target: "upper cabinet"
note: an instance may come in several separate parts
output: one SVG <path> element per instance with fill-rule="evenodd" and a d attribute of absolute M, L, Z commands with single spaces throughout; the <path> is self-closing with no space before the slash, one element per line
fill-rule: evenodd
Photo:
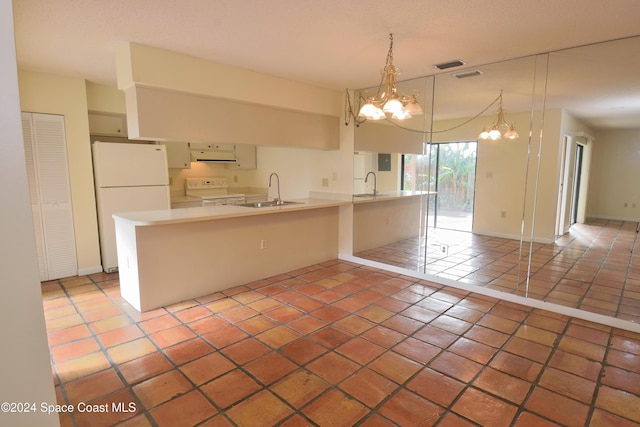
<path fill-rule="evenodd" d="M 191 142 L 189 145 L 191 149 L 200 150 L 200 149 L 207 150 L 213 150 L 233 152 L 234 150 L 234 144 L 206 143 L 195 143 Z"/>
<path fill-rule="evenodd" d="M 224 164 L 227 169 L 254 169 L 257 167 L 256 152 L 256 145 L 250 145 L 217 144 L 198 144 L 183 142 L 177 142 L 172 141 L 161 143 L 166 146 L 168 166 L 171 169 L 187 169 L 191 168 L 191 149 L 206 149 L 233 152 L 236 162 Z"/>
<path fill-rule="evenodd" d="M 185 142 L 176 142 L 173 141 L 169 142 L 163 142 L 162 144 L 166 146 L 167 160 L 169 169 L 189 169 L 191 166 L 191 159 L 189 143 Z"/>
<path fill-rule="evenodd" d="M 128 131 L 131 138 L 202 143 L 218 141 L 235 145 L 256 145 L 278 147 L 314 148 L 325 150 L 339 150 L 341 117 L 343 110 L 343 92 L 316 87 L 253 72 L 174 52 L 129 42 L 118 50 L 117 57 L 118 88 L 124 91 L 128 121 Z"/>
<path fill-rule="evenodd" d="M 89 128 L 92 135 L 108 136 L 127 137 L 127 128 L 126 115 L 124 114 L 96 112 L 89 112 Z"/>
<path fill-rule="evenodd" d="M 257 167 L 256 154 L 256 145 L 235 145 L 234 150 L 236 160 L 235 164 L 227 165 L 228 168 L 239 169 L 254 169 Z"/>
<path fill-rule="evenodd" d="M 222 141 L 235 145 L 243 145 L 282 146 L 331 150 L 339 149 L 340 118 L 336 117 L 239 102 L 192 94 L 147 87 L 138 84 L 125 90 L 129 122 L 128 129 L 133 139 L 178 140 L 187 140 L 193 143 L 205 143 L 209 141 Z"/>

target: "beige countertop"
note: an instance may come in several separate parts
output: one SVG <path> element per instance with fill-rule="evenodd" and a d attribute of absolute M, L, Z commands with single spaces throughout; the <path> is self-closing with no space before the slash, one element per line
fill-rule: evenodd
<path fill-rule="evenodd" d="M 412 197 L 428 196 L 436 194 L 435 192 L 417 191 L 399 191 L 395 192 L 384 192 L 375 196 L 354 196 L 353 200 L 313 198 L 289 200 L 297 204 L 258 208 L 232 205 L 182 208 L 163 210 L 133 212 L 114 214 L 113 217 L 118 220 L 123 220 L 138 226 L 149 226 L 167 224 L 213 220 L 220 219 L 298 211 L 345 205 L 389 201 Z M 172 202 L 196 200 L 198 199 L 187 196 L 172 198 Z"/>
<path fill-rule="evenodd" d="M 364 193 L 361 195 L 353 195 L 353 203 L 356 204 L 366 203 L 379 202 L 402 199 L 405 198 L 414 197 L 429 196 L 437 194 L 436 192 L 422 191 L 393 191 L 389 192 L 382 192 L 374 196 L 368 193 Z"/>
<path fill-rule="evenodd" d="M 303 210 L 324 208 L 351 204 L 351 201 L 329 199 L 310 198 L 306 199 L 300 199 L 288 200 L 297 203 L 286 205 L 260 208 L 231 205 L 200 207 L 182 208 L 166 210 L 162 210 L 135 212 L 131 212 L 113 215 L 114 219 L 128 222 L 136 226 L 149 226 L 190 222 L 205 221 L 221 219 L 289 212 L 293 212 Z"/>

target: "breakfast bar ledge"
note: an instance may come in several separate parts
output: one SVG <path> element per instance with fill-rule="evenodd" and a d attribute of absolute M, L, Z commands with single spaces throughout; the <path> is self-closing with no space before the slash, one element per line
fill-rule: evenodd
<path fill-rule="evenodd" d="M 128 213 L 114 215 L 118 256 L 121 296 L 138 311 L 146 311 L 225 290 L 229 288 L 336 258 L 338 253 L 339 206 L 350 205 L 350 200 L 311 199 L 294 200 L 297 204 L 269 207 L 217 206 Z"/>

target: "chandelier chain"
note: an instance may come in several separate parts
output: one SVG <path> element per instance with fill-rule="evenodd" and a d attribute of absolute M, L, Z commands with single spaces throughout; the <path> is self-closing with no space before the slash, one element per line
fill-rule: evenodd
<path fill-rule="evenodd" d="M 391 123 L 397 127 L 411 132 L 427 134 L 434 134 L 448 132 L 459 128 L 469 123 L 482 115 L 499 101 L 500 101 L 502 97 L 502 93 L 496 97 L 490 104 L 477 114 L 461 123 L 454 126 L 450 128 L 436 131 L 432 130 L 421 130 L 413 129 L 405 127 L 398 123 L 385 117 L 385 120 Z"/>
<path fill-rule="evenodd" d="M 389 36 L 390 44 L 388 52 L 387 57 L 385 68 L 385 70 L 388 66 L 393 64 L 393 33 L 390 33 Z"/>
<path fill-rule="evenodd" d="M 417 100 L 418 94 L 414 91 L 413 95 L 408 96 L 401 93 L 396 86 L 396 78 L 402 71 L 393 64 L 393 33 L 389 33 L 389 46 L 384 67 L 381 71 L 380 81 L 375 96 L 369 96 L 358 90 L 353 102 L 357 105 L 358 114 L 354 111 L 349 90 L 345 91 L 344 111 L 345 115 L 345 125 L 349 125 L 352 119 L 357 127 L 367 120 L 379 120 L 384 119 L 399 128 L 411 132 L 426 134 L 432 134 L 449 132 L 461 128 L 481 116 L 498 102 L 497 119 L 491 128 L 483 128 L 478 138 L 485 140 L 489 139 L 495 141 L 503 137 L 510 140 L 517 139 L 519 136 L 515 129 L 515 123 L 508 124 L 504 118 L 503 97 L 503 91 L 488 105 L 481 111 L 463 122 L 447 129 L 433 131 L 433 110 L 432 115 L 431 130 L 419 130 L 400 125 L 396 120 L 400 121 L 410 119 L 414 116 L 423 115 L 423 110 Z M 504 128 L 504 133 L 500 130 Z"/>
<path fill-rule="evenodd" d="M 382 100 L 384 97 L 389 95 L 388 91 L 390 88 L 384 86 L 385 77 L 389 77 L 389 73 L 390 69 L 393 73 L 395 67 L 393 65 L 393 33 L 390 33 L 389 36 L 390 43 L 388 51 L 384 68 L 380 72 L 381 76 L 376 95 L 376 98 Z M 391 82 L 388 83 L 391 84 Z"/>

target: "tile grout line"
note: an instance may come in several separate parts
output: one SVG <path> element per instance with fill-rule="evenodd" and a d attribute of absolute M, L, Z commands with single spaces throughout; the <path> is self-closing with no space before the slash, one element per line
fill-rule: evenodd
<path fill-rule="evenodd" d="M 557 243 L 552 244 L 557 248 L 560 248 L 560 250 L 554 252 L 553 256 L 545 261 L 545 264 L 548 264 L 562 252 L 572 249 L 572 245 L 575 245 L 576 238 L 573 236 L 569 242 L 565 242 L 561 245 Z M 603 224 L 595 220 L 590 220 L 592 221 L 586 224 L 594 227 L 598 227 L 598 231 L 596 235 L 600 235 L 604 233 L 607 229 L 606 228 L 607 224 L 617 222 L 612 220 L 607 220 L 607 222 Z M 495 282 L 505 275 L 509 273 L 509 270 L 505 270 L 497 277 L 495 277 L 489 281 L 487 287 L 492 289 L 491 283 Z M 535 252 L 539 252 L 546 248 L 547 244 L 541 244 L 535 246 Z M 548 289 L 545 294 L 548 296 L 551 291 L 556 288 L 558 284 L 556 279 L 554 286 Z M 624 304 L 624 296 L 621 294 L 618 301 L 618 307 Z M 622 221 L 616 226 L 620 229 L 623 229 L 627 221 Z M 596 313 L 599 313 L 598 307 L 592 307 L 589 311 L 594 311 L 594 309 Z M 589 290 L 585 290 L 582 294 L 582 299 L 584 299 L 588 291 Z M 564 272 L 563 277 L 570 271 L 568 267 Z M 406 265 L 398 264 L 399 267 L 407 268 Z M 593 278 L 590 283 L 590 290 L 593 286 Z M 574 266 L 577 260 L 573 260 L 572 268 Z M 591 242 L 597 237 L 593 236 L 592 235 Z M 558 303 L 566 306 L 567 304 L 563 302 Z M 496 289 L 503 290 L 499 285 Z M 545 297 L 540 298 L 536 297 L 538 299 L 544 300 Z M 609 315 L 615 316 L 616 312 Z M 456 279 L 459 280 L 467 275 Z M 640 228 L 640 223 L 638 223 L 638 228 Z M 501 258 L 506 255 L 502 254 Z M 603 260 L 602 263 L 606 262 L 606 260 Z M 509 244 L 507 242 L 502 244 Z M 488 247 L 487 250 L 491 250 Z"/>
<path fill-rule="evenodd" d="M 498 348 L 490 346 L 495 350 L 491 357 L 474 376 L 471 380 L 465 382 L 464 388 L 460 391 L 454 400 L 445 407 L 407 388 L 408 384 L 421 372 L 443 353 L 462 338 L 475 326 L 484 327 L 497 332 L 505 334 L 501 330 L 479 324 L 480 320 L 489 314 L 504 301 L 491 297 L 491 309 L 477 310 L 468 307 L 460 306 L 461 302 L 475 294 L 469 291 L 455 292 L 457 301 L 453 302 L 433 296 L 441 291 L 448 289 L 444 286 L 437 284 L 437 288 L 428 285 L 422 280 L 411 278 L 401 287 L 386 285 L 390 288 L 380 287 L 389 279 L 405 277 L 400 274 L 392 273 L 359 267 L 355 265 L 347 271 L 357 270 L 369 271 L 368 276 L 375 273 L 383 274 L 388 277 L 384 282 L 376 282 L 367 287 L 359 286 L 358 290 L 343 294 L 339 300 L 329 302 L 317 299 L 314 296 L 326 290 L 333 289 L 318 285 L 325 290 L 311 294 L 295 289 L 299 285 L 295 285 L 280 292 L 276 294 L 263 294 L 260 289 L 294 278 L 298 278 L 310 271 L 304 271 L 273 282 L 268 282 L 254 288 L 249 284 L 243 286 L 244 291 L 224 294 L 224 298 L 231 299 L 241 307 L 249 308 L 258 313 L 242 321 L 263 316 L 268 317 L 267 313 L 276 309 L 274 308 L 264 311 L 254 310 L 250 305 L 254 302 L 262 300 L 271 299 L 278 301 L 281 305 L 294 309 L 302 314 L 298 317 L 307 315 L 323 322 L 323 327 L 303 333 L 291 328 L 289 324 L 294 318 L 284 322 L 274 319 L 275 323 L 260 333 L 267 331 L 279 326 L 283 326 L 299 335 L 296 339 L 275 348 L 255 337 L 260 334 L 255 334 L 238 325 L 241 321 L 231 322 L 219 314 L 239 307 L 233 307 L 219 312 L 215 312 L 205 305 L 212 302 L 201 302 L 196 299 L 193 306 L 183 308 L 175 311 L 164 308 L 165 312 L 158 317 L 169 314 L 181 325 L 187 328 L 194 333 L 195 337 L 191 338 L 162 347 L 153 340 L 148 332 L 139 325 L 143 320 L 138 321 L 132 318 L 131 313 L 121 308 L 121 303 L 114 300 L 109 292 L 91 277 L 90 281 L 100 290 L 101 294 L 107 297 L 113 305 L 119 308 L 121 312 L 140 329 L 144 337 L 152 342 L 156 349 L 154 353 L 162 354 L 172 365 L 171 371 L 177 370 L 181 372 L 180 367 L 206 356 L 206 354 L 197 357 L 179 365 L 167 354 L 166 350 L 196 338 L 201 339 L 210 344 L 213 349 L 233 365 L 233 369 L 208 380 L 200 385 L 196 385 L 190 378 L 185 376 L 191 385 L 189 390 L 174 396 L 170 399 L 142 412 L 146 418 L 153 426 L 157 425 L 151 414 L 151 410 L 167 403 L 183 395 L 196 391 L 209 402 L 217 412 L 213 415 L 199 422 L 204 423 L 220 415 L 224 416 L 226 420 L 234 424 L 236 423 L 226 415 L 226 411 L 221 408 L 199 388 L 222 377 L 235 369 L 239 370 L 247 375 L 260 386 L 258 390 L 244 397 L 243 400 L 266 390 L 277 398 L 285 405 L 292 410 L 292 414 L 280 420 L 279 423 L 283 423 L 297 416 L 303 417 L 306 421 L 313 422 L 301 411 L 323 397 L 331 390 L 336 390 L 354 399 L 366 408 L 368 413 L 357 421 L 359 425 L 375 415 L 388 419 L 377 411 L 402 391 L 413 393 L 443 409 L 439 420 L 444 419 L 445 415 L 451 412 L 465 419 L 467 418 L 450 410 L 464 393 L 464 391 L 473 388 L 496 398 L 512 406 L 514 403 L 483 389 L 477 388 L 473 383 L 481 374 L 489 368 L 489 363 L 497 357 L 504 349 L 507 344 L 515 337 L 517 332 L 537 310 L 528 308 L 526 316 L 510 334 L 508 339 Z M 364 369 L 369 367 L 372 363 L 383 355 L 392 352 L 420 364 L 420 368 L 400 384 L 388 378 L 385 373 L 380 375 L 397 385 L 394 391 L 372 408 L 341 389 L 340 385 Z M 383 347 L 384 351 L 365 363 L 361 363 L 347 355 L 337 351 L 341 344 L 327 349 L 323 343 L 311 338 L 312 334 L 329 327 L 335 327 L 347 333 L 351 337 L 360 337 L 376 345 L 379 345 L 362 335 L 376 327 L 386 327 L 383 322 L 398 316 L 422 323 L 420 327 L 410 332 L 405 332 L 391 327 L 391 329 L 403 335 L 402 340 L 394 344 Z M 395 347 L 411 338 L 423 341 L 418 338 L 414 338 L 415 334 L 441 316 L 445 315 L 455 307 L 460 307 L 481 312 L 482 316 L 476 320 L 470 321 L 463 317 L 457 317 L 451 314 L 447 315 L 470 324 L 463 332 L 455 332 L 456 339 L 444 347 L 438 347 L 438 352 L 426 363 L 417 361 L 410 357 L 396 352 Z M 265 356 L 260 355 L 240 365 L 222 351 L 235 344 L 242 342 L 248 339 L 255 339 L 267 346 L 269 353 L 276 353 L 295 365 L 295 369 L 276 379 L 268 385 L 262 385 L 261 381 L 245 369 L 244 365 Z M 237 328 L 246 332 L 248 336 L 221 347 L 217 347 L 192 328 L 192 324 L 201 319 L 194 319 L 190 321 L 182 321 L 178 314 L 196 307 L 204 307 L 211 313 L 207 317 L 214 316 Z M 305 372 L 310 372 L 320 378 L 330 386 L 328 388 L 305 403 L 297 407 L 291 404 L 278 394 L 270 390 L 271 387 L 293 373 L 301 370 Z M 358 368 L 345 377 L 334 383 L 329 383 L 321 376 L 310 371 L 307 366 L 314 361 L 319 359 L 329 353 L 333 353 L 356 363 Z M 410 303 L 401 299 L 395 299 L 408 305 L 404 308 L 394 309 L 383 308 L 393 314 L 384 321 L 373 321 L 359 314 L 363 310 L 373 307 L 378 307 L 381 300 L 391 298 L 399 292 L 404 291 L 414 292 L 408 289 L 415 285 L 426 286 L 430 288 L 430 293 L 427 295 L 415 293 L 423 298 Z M 322 308 L 331 307 L 337 301 L 342 301 L 367 291 L 376 292 L 381 297 L 375 300 L 361 299 L 367 304 L 354 310 L 339 309 L 346 311 L 345 315 L 333 320 L 327 320 L 312 314 Z M 284 347 L 303 338 L 311 340 L 328 351 L 302 363 L 299 363 L 282 353 Z M 98 337 L 98 333 L 93 330 L 86 321 L 85 315 L 79 309 L 64 285 L 60 281 L 59 286 L 63 289 L 65 297 L 80 316 L 87 326 L 92 337 L 97 343 L 101 352 L 106 356 L 110 366 L 98 372 L 102 372 L 113 367 L 126 389 L 130 391 L 134 398 L 139 402 L 137 396 L 133 391 L 134 384 L 129 384 L 124 378 L 120 369 L 120 365 L 115 365 L 104 346 Z M 412 307 L 424 307 L 417 305 L 428 298 L 432 298 L 451 305 L 445 311 L 432 311 L 437 316 L 427 322 L 409 317 L 402 313 Z M 540 379 L 549 365 L 551 359 L 558 349 L 558 345 L 572 323 L 572 319 L 568 318 L 561 333 L 559 333 L 553 346 L 535 381 L 529 382 L 529 392 L 520 405 L 514 421 L 518 415 L 524 412 L 524 407 L 534 389 L 538 386 Z M 319 302 L 323 305 L 308 311 L 292 304 L 299 299 L 286 301 L 279 300 L 274 297 L 283 292 L 295 292 L 301 299 L 306 298 Z M 374 324 L 362 331 L 356 333 L 342 327 L 337 323 L 341 320 L 352 316 L 369 321 Z M 606 358 L 613 339 L 613 328 L 609 328 L 608 344 L 606 348 L 605 359 L 602 363 L 597 384 L 597 391 L 601 385 L 601 379 L 603 375 Z M 236 299 L 236 295 L 241 295 L 249 291 L 259 292 L 261 296 L 260 300 L 244 301 Z M 76 378 L 63 384 L 56 368 L 55 372 L 59 381 L 60 392 L 64 394 L 64 399 L 68 402 L 65 385 L 79 379 L 88 377 L 97 373 L 92 373 L 82 377 Z M 304 283 L 313 284 L 319 281 L 347 272 L 343 271 Z M 354 281 L 365 280 L 363 276 L 356 276 L 338 286 L 347 284 Z M 591 404 L 588 419 L 592 416 L 595 405 Z M 478 363 L 462 354 L 454 353 L 460 357 Z M 487 345 L 479 341 L 469 338 L 465 338 L 480 344 Z M 105 396 L 118 392 L 124 389 L 109 392 Z M 504 374 L 516 378 L 511 374 L 504 371 Z M 504 307 L 509 307 L 511 303 L 504 303 Z M 153 378 L 163 374 L 164 372 L 149 378 Z M 596 393 L 594 393 L 593 403 L 595 403 Z M 441 329 L 437 324 L 431 326 Z M 450 379 L 448 374 L 440 373 Z M 548 419 L 540 414 L 535 415 Z M 71 422 L 77 423 L 74 417 Z M 338 265 L 341 263 L 337 262 L 332 265 Z M 148 380 L 146 379 L 135 384 Z M 318 271 L 323 269 L 314 269 Z M 540 328 L 546 331 L 548 329 Z"/>
<path fill-rule="evenodd" d="M 635 248 L 638 243 L 638 235 L 640 231 L 640 222 L 638 222 L 635 231 L 633 235 L 633 240 L 631 244 L 631 248 L 630 252 L 629 261 L 627 268 L 625 272 L 625 279 L 622 286 L 620 299 L 618 304 L 616 313 L 616 317 L 620 316 L 621 307 L 623 306 L 624 297 L 629 280 L 631 280 L 631 274 L 633 267 L 634 258 L 636 257 L 635 252 Z"/>
<path fill-rule="evenodd" d="M 217 352 L 221 353 L 221 355 L 231 362 L 236 368 L 240 370 L 262 387 L 260 389 L 242 398 L 244 399 L 249 398 L 256 395 L 261 392 L 266 390 L 277 398 L 282 402 L 288 407 L 292 409 L 293 413 L 289 416 L 280 421 L 283 422 L 297 415 L 301 416 L 308 420 L 308 419 L 302 412 L 303 408 L 309 406 L 313 402 L 320 398 L 330 390 L 332 389 L 336 389 L 337 385 L 326 383 L 330 385 L 328 389 L 316 396 L 308 402 L 298 408 L 293 407 L 291 404 L 279 395 L 269 390 L 269 387 L 274 384 L 286 377 L 280 378 L 271 384 L 267 385 L 262 385 L 262 381 L 241 365 L 239 365 L 232 359 L 222 352 L 222 350 L 249 338 L 246 338 L 239 341 L 230 344 L 224 347 L 217 347 L 213 345 Z M 307 372 L 311 372 L 304 366 L 302 366 L 285 355 L 281 354 L 281 347 L 277 349 L 272 348 L 267 344 L 270 349 L 270 351 L 278 354 L 292 363 L 298 367 L 292 372 L 287 374 L 287 376 L 299 370 L 303 370 Z M 291 302 L 285 302 L 279 301 L 284 305 L 292 308 L 299 311 L 297 307 L 291 305 Z M 322 357 L 324 355 L 318 355 L 318 356 L 305 362 L 305 366 L 306 365 Z M 303 293 L 294 290 L 290 290 L 297 293 L 303 298 L 308 297 L 306 298 L 312 297 Z M 209 383 L 225 375 L 226 373 L 212 379 L 206 383 L 202 384 L 201 386 Z M 219 413 L 224 414 L 225 418 L 228 419 L 228 416 L 226 414 L 226 410 L 220 408 Z M 262 294 L 264 298 L 260 299 L 273 298 L 276 294 L 272 295 L 268 295 Z M 264 356 L 259 356 L 245 363 L 251 363 L 251 362 L 259 359 Z M 234 300 L 243 306 L 248 307 L 248 305 L 239 301 Z M 273 327 L 261 332 L 261 333 L 273 329 L 278 326 Z M 293 341 L 306 337 L 308 338 L 307 335 L 304 335 Z M 233 299 L 233 295 L 228 295 L 225 297 Z M 336 350 L 334 349 L 328 349 L 327 353 Z M 258 315 L 252 317 L 257 317 L 264 314 L 260 312 Z M 212 312 L 214 316 L 218 316 L 218 313 Z M 316 342 L 316 343 L 324 348 L 324 346 L 320 343 Z M 318 329 L 320 330 L 326 328 L 328 325 L 323 326 L 325 327 Z M 249 333 L 249 337 L 253 337 L 253 334 Z M 234 308 L 228 308 L 230 309 L 224 311 L 230 311 Z M 268 285 L 260 286 L 265 288 Z M 346 294 L 342 299 L 347 298 Z M 259 286 L 258 288 L 254 288 L 254 290 L 261 288 Z M 286 327 L 286 323 L 281 325 Z M 335 322 L 331 322 L 329 325 L 331 325 Z M 328 305 L 324 301 L 323 304 Z M 204 396 L 209 400 L 208 396 Z M 306 314 L 311 315 L 311 312 Z M 216 406 L 218 409 L 219 407 L 217 404 Z M 205 340 L 207 339 L 201 336 Z M 290 276 L 293 277 L 298 277 L 296 276 Z M 282 293 L 287 291 L 283 291 Z M 234 422 L 230 420 L 232 423 Z"/>
<path fill-rule="evenodd" d="M 516 407 L 517 411 L 512 421 L 514 423 L 518 415 L 522 412 L 524 403 L 517 405 L 503 397 L 475 386 L 474 382 L 480 377 L 482 373 L 489 369 L 494 369 L 489 366 L 492 361 L 503 351 L 510 354 L 505 348 L 510 341 L 514 338 L 519 328 L 523 325 L 527 318 L 531 316 L 534 310 L 530 310 L 525 318 L 519 323 L 519 327 L 515 329 L 500 347 L 498 347 L 494 353 L 478 372 L 468 381 L 462 389 L 452 401 L 446 409 L 448 412 L 452 412 L 458 416 L 472 423 L 476 423 L 476 421 L 470 419 L 454 411 L 453 408 L 457 402 L 461 399 L 465 392 L 470 389 L 475 389 L 487 394 L 509 405 Z M 493 306 L 491 310 L 487 311 L 478 321 L 491 312 L 501 301 L 497 301 Z M 514 376 L 510 373 L 498 371 L 512 378 L 522 379 Z M 465 335 L 461 335 L 446 348 L 451 347 L 458 339 Z M 442 421 L 445 414 L 444 412 L 438 422 Z M 533 387 L 533 383 L 529 382 L 529 388 Z M 474 326 L 478 323 L 474 321 Z M 541 374 L 544 369 L 541 369 Z M 443 373 L 444 376 L 449 376 Z"/>
<path fill-rule="evenodd" d="M 613 240 L 609 246 L 607 253 L 600 261 L 598 268 L 590 282 L 588 288 L 581 294 L 579 299 L 575 304 L 575 308 L 579 308 L 582 304 L 587 294 L 593 285 L 593 281 L 597 278 L 599 272 L 602 271 L 603 266 L 611 253 L 612 248 L 615 240 Z M 564 279 L 571 270 L 580 260 L 584 258 L 588 250 L 584 250 L 580 256 L 573 260 L 571 267 L 565 272 L 560 280 Z M 591 240 L 588 248 L 592 246 L 595 241 L 603 234 L 603 230 L 599 229 L 597 233 L 591 237 Z M 559 285 L 560 281 L 558 281 L 553 288 L 552 287 L 545 296 L 546 299 L 552 291 Z M 555 258 L 565 250 L 570 249 L 570 245 L 568 245 L 553 258 Z M 572 241 L 572 243 L 577 239 L 575 237 Z"/>
<path fill-rule="evenodd" d="M 595 382 L 595 386 L 591 401 L 589 405 L 588 415 L 584 426 L 590 425 L 588 423 L 592 420 L 594 412 L 597 409 L 596 404 L 600 391 L 603 387 L 602 380 L 605 375 L 606 367 L 608 366 L 607 362 L 610 349 L 613 342 L 614 334 L 614 329 L 610 328 L 607 344 L 603 357 L 601 369 Z"/>
<path fill-rule="evenodd" d="M 568 318 L 565 323 L 563 330 L 559 332 L 556 338 L 544 364 L 542 364 L 540 371 L 534 380 L 530 382 L 527 394 L 521 403 L 518 408 L 517 414 L 514 418 L 514 421 L 526 411 L 526 405 L 535 391 L 539 387 L 546 388 L 540 385 L 540 381 L 554 356 L 563 337 L 565 337 L 568 330 L 571 324 L 571 318 Z M 532 413 L 552 423 L 558 423 L 558 421 L 549 418 L 541 414 L 532 411 Z M 530 317 L 531 313 L 526 317 Z"/>
<path fill-rule="evenodd" d="M 125 378 L 120 369 L 120 363 L 115 363 L 108 351 L 108 348 L 104 346 L 102 342 L 98 337 L 99 334 L 95 332 L 90 325 L 95 322 L 88 323 L 83 315 L 85 322 L 101 349 L 100 351 L 105 357 L 109 363 L 109 368 L 105 368 L 104 370 L 85 376 L 84 378 L 97 373 L 105 371 L 110 368 L 113 368 L 124 385 L 124 389 L 129 391 L 134 399 L 138 408 L 145 408 L 136 393 L 134 392 L 133 387 Z M 121 304 L 116 301 L 106 292 L 104 287 L 97 282 L 90 276 L 87 277 L 99 288 L 102 294 L 110 300 L 112 305 L 118 307 L 122 314 L 126 316 L 134 325 L 138 325 L 139 322 L 130 315 L 127 311 L 122 309 Z M 148 409 L 143 412 L 141 412 L 153 427 L 157 427 L 157 425 L 150 415 L 148 415 L 149 411 Z M 156 343 L 147 335 L 146 331 L 138 326 L 138 327 L 146 338 L 158 349 Z M 95 399 L 103 398 L 115 393 L 120 390 L 116 390 L 99 397 Z M 132 341 L 128 341 L 112 346 L 115 347 Z M 71 382 L 78 380 L 80 378 L 72 380 Z M 135 415 L 129 418 L 133 418 L 138 415 Z"/>

